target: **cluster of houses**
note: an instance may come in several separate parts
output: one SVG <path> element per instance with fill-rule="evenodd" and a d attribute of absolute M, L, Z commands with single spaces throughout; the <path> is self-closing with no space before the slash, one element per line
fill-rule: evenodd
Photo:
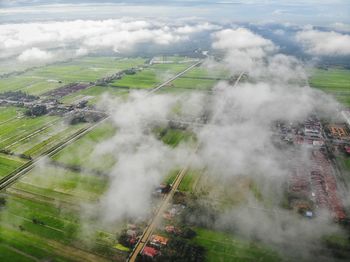
<path fill-rule="evenodd" d="M 345 151 L 348 149 L 350 155 L 350 148 L 348 144 L 350 140 L 348 128 L 342 124 L 328 124 L 324 128 L 318 116 L 310 116 L 303 123 L 290 124 L 278 123 L 278 127 L 283 141 L 304 147 L 309 150 L 307 159 L 300 160 L 295 166 L 288 179 L 288 189 L 290 206 L 298 211 L 308 217 L 312 217 L 314 211 L 322 209 L 328 209 L 336 221 L 342 221 L 346 219 L 344 207 L 338 193 L 335 171 L 330 160 L 329 151 L 333 149 L 334 145 L 343 147 Z"/>

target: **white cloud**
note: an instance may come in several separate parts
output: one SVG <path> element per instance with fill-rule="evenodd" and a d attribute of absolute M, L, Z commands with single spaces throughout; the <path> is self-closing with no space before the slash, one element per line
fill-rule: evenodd
<path fill-rule="evenodd" d="M 321 55 L 319 56 L 326 55 L 350 55 L 350 35 L 338 33 L 333 31 L 329 32 L 325 32 L 317 30 L 304 30 L 296 34 L 296 38 L 299 43 L 301 43 L 307 53 L 315 55 Z"/>
<path fill-rule="evenodd" d="M 228 29 L 222 30 L 213 34 L 214 41 L 212 45 L 213 48 L 224 52 L 225 56 L 224 61 L 228 67 L 233 69 L 237 72 L 247 72 L 252 75 L 253 74 L 257 74 L 261 75 L 261 72 L 255 68 L 266 68 L 262 66 L 258 66 L 259 64 L 264 63 L 264 59 L 270 54 L 276 51 L 277 47 L 269 40 L 262 37 L 254 33 L 247 29 L 243 28 L 238 28 L 236 29 Z"/>
<path fill-rule="evenodd" d="M 113 50 L 119 52 L 131 50 L 136 44 L 146 43 L 162 45 L 169 45 L 181 41 L 187 40 L 189 35 L 196 32 L 219 29 L 219 27 L 209 23 L 200 23 L 188 25 L 169 24 L 164 22 L 140 20 L 112 19 L 105 20 L 81 20 L 54 22 L 36 23 L 0 24 L 0 59 L 2 58 L 19 55 L 27 49 L 36 48 L 44 51 L 50 49 L 70 51 L 69 53 L 80 55 L 99 50 Z"/>
<path fill-rule="evenodd" d="M 32 49 L 28 49 L 21 53 L 17 58 L 20 62 L 45 62 L 49 61 L 55 57 L 49 52 L 41 50 L 37 48 L 30 48 Z"/>
<path fill-rule="evenodd" d="M 175 31 L 180 34 L 188 34 L 195 33 L 203 31 L 219 30 L 221 27 L 207 22 L 205 23 L 203 23 L 192 26 L 191 25 L 187 25 L 177 28 Z"/>

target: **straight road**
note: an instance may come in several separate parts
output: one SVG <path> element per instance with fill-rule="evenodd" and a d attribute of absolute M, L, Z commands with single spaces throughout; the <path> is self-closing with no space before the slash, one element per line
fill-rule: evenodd
<path fill-rule="evenodd" d="M 190 70 L 195 67 L 201 64 L 202 62 L 201 60 L 199 61 L 185 69 L 185 70 L 179 73 L 173 77 L 167 80 L 161 84 L 149 91 L 149 93 L 153 93 L 157 91 L 167 85 L 171 82 L 178 78 L 179 77 L 183 75 Z"/>
<path fill-rule="evenodd" d="M 132 262 L 136 261 L 136 259 L 138 255 L 144 248 L 148 242 L 153 233 L 154 230 L 159 223 L 162 217 L 162 215 L 166 210 L 168 208 L 169 204 L 178 188 L 183 178 L 187 172 L 189 168 L 191 161 L 191 159 L 186 166 L 186 167 L 181 170 L 177 175 L 172 185 L 172 187 L 169 193 L 163 199 L 160 205 L 153 218 L 149 224 L 144 231 L 140 239 L 133 250 L 129 256 L 128 261 Z"/>

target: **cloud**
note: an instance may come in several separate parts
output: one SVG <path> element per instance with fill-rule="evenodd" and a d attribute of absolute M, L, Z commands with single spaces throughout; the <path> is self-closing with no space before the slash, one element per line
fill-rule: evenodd
<path fill-rule="evenodd" d="M 80 55 L 101 50 L 112 50 L 116 52 L 123 52 L 132 50 L 136 45 L 146 43 L 158 45 L 169 45 L 188 40 L 188 36 L 193 33 L 210 30 L 218 29 L 218 26 L 208 23 L 197 23 L 189 25 L 185 24 L 180 25 L 162 22 L 141 20 L 113 19 L 105 20 L 79 20 L 56 22 L 30 23 L 4 24 L 0 25 L 0 59 L 13 56 L 17 56 L 28 49 L 35 48 L 32 52 L 39 50 L 46 51 L 49 49 L 55 49 L 55 52 L 62 51 L 72 54 Z"/>
<path fill-rule="evenodd" d="M 210 31 L 217 30 L 221 29 L 221 26 L 216 25 L 205 22 L 206 23 L 201 23 L 193 26 L 189 25 L 187 25 L 180 27 L 176 28 L 176 30 L 175 31 L 180 34 L 188 34 L 200 32 L 205 31 Z"/>
<path fill-rule="evenodd" d="M 235 86 L 231 83 L 223 81 L 216 85 L 208 106 L 211 123 L 197 130 L 199 145 L 198 158 L 205 167 L 207 179 L 201 178 L 199 191 L 210 199 L 221 200 L 223 195 L 228 192 L 233 195 L 224 196 L 223 206 L 217 206 L 219 210 L 225 209 L 224 213 L 219 213 L 216 226 L 222 230 L 233 232 L 253 240 L 258 240 L 273 246 L 284 254 L 293 255 L 294 258 L 315 259 L 315 252 L 321 248 L 322 237 L 327 234 L 337 233 L 342 230 L 329 219 L 329 213 L 316 209 L 318 217 L 310 222 L 289 210 L 282 209 L 280 205 L 285 193 L 285 184 L 294 167 L 307 168 L 307 163 L 300 160 L 310 158 L 310 151 L 303 147 L 282 147 L 276 145 L 276 131 L 274 127 L 277 121 L 288 123 L 302 122 L 311 114 L 316 114 L 320 117 L 326 119 L 336 116 L 339 105 L 331 96 L 307 86 L 304 67 L 297 58 L 277 53 L 278 49 L 268 40 L 243 28 L 220 31 L 214 34 L 213 47 L 222 52 L 224 65 L 234 75 L 243 71 L 247 73 L 248 79 Z M 237 199 L 243 199 L 239 204 L 235 203 L 230 206 L 226 201 L 229 197 L 235 198 L 235 187 L 240 179 L 253 182 L 259 188 L 260 200 L 247 188 L 241 190 Z M 317 235 L 313 232 L 317 229 Z"/>
<path fill-rule="evenodd" d="M 152 130 L 161 119 L 171 119 L 175 117 L 173 113 L 174 106 L 182 105 L 191 110 L 191 114 L 195 114 L 197 108 L 193 106 L 193 102 L 198 101 L 197 95 L 193 95 L 186 97 L 167 95 L 150 95 L 141 91 L 130 92 L 128 99 L 120 99 L 116 100 L 106 97 L 100 102 L 100 107 L 108 111 L 112 117 L 112 124 L 116 126 L 118 130 L 115 136 L 103 142 L 96 147 L 94 154 L 98 155 L 111 154 L 117 159 L 117 163 L 109 174 L 110 178 L 110 184 L 108 190 L 102 197 L 100 202 L 93 209 L 98 209 L 102 221 L 109 222 L 119 221 L 126 217 L 135 219 L 140 218 L 144 218 L 152 211 L 152 192 L 164 179 L 171 171 L 184 166 L 190 152 L 188 148 L 180 146 L 173 148 L 166 145 L 156 137 Z"/>
<path fill-rule="evenodd" d="M 340 23 L 342 22 L 338 22 L 331 24 L 330 27 L 336 30 L 338 30 L 344 32 L 350 32 L 350 24 Z"/>
<path fill-rule="evenodd" d="M 28 49 L 21 53 L 17 58 L 20 62 L 47 62 L 53 59 L 54 57 L 50 52 L 44 51 L 37 48 L 30 48 L 32 49 Z"/>
<path fill-rule="evenodd" d="M 350 55 L 350 35 L 346 34 L 342 34 L 334 31 L 329 32 L 325 32 L 317 30 L 304 30 L 296 34 L 296 40 L 301 43 L 307 53 L 314 55 L 323 56 L 331 56 Z"/>

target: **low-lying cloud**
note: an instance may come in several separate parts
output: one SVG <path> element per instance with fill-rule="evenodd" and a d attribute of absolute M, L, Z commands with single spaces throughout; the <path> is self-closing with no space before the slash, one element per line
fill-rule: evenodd
<path fill-rule="evenodd" d="M 296 34 L 296 38 L 299 43 L 301 43 L 307 53 L 314 55 L 321 56 L 331 56 L 350 55 L 350 35 L 346 34 L 339 33 L 334 31 L 329 32 L 325 32 L 317 30 L 311 30 L 307 30 L 301 31 Z"/>
<path fill-rule="evenodd" d="M 4 24 L 0 25 L 0 59 L 17 55 L 18 61 L 22 62 L 46 60 L 55 56 L 55 53 L 66 51 L 71 55 L 75 54 L 77 56 L 82 55 L 101 50 L 106 51 L 123 52 L 132 50 L 136 45 L 146 43 L 160 45 L 168 45 L 188 40 L 189 35 L 195 33 L 219 29 L 221 27 L 208 23 L 174 24 L 155 21 L 138 20 L 116 19 L 110 19 L 106 20 L 81 20 L 53 22 L 33 23 Z"/>

